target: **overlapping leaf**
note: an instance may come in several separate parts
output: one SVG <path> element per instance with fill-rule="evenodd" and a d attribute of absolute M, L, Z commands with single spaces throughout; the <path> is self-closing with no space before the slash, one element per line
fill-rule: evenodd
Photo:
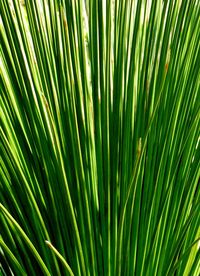
<path fill-rule="evenodd" d="M 0 1 L 1 69 L 1 84 L 0 107 L 1 121 L 0 136 L 1 140 L 0 195 L 0 253 L 2 258 L 1 271 L 6 275 L 12 272 L 16 275 L 99 275 L 183 275 L 199 275 L 199 250 L 198 246 L 200 218 L 199 214 L 200 192 L 198 188 L 199 172 L 199 131 L 200 113 L 199 109 L 200 57 L 200 5 L 198 0 L 161 1 L 141 0 L 112 1 L 82 0 L 24 0 Z"/>

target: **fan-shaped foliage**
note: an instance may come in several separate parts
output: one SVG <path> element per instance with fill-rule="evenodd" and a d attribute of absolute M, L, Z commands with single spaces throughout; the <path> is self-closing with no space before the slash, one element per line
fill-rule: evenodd
<path fill-rule="evenodd" d="M 2 0 L 0 4 L 1 67 L 0 100 L 1 125 L 0 132 L 1 145 L 0 188 L 0 242 L 1 270 L 4 275 L 96 275 L 162 275 L 199 275 L 199 259 L 198 242 L 200 234 L 200 215 L 199 211 L 200 191 L 197 186 L 200 172 L 199 166 L 200 82 L 200 2 L 195 0 L 26 0 Z"/>

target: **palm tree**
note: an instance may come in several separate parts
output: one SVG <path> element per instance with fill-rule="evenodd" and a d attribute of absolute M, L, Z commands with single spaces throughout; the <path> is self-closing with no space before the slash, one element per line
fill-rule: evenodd
<path fill-rule="evenodd" d="M 200 223 L 200 190 L 198 184 L 200 171 L 199 144 L 200 110 L 200 66 L 200 2 L 196 0 L 56 0 L 2 0 L 0 4 L 1 65 L 0 100 L 1 125 L 0 130 L 1 147 L 0 186 L 0 250 L 2 275 L 70 275 L 143 276 L 200 275 L 199 253 Z"/>

